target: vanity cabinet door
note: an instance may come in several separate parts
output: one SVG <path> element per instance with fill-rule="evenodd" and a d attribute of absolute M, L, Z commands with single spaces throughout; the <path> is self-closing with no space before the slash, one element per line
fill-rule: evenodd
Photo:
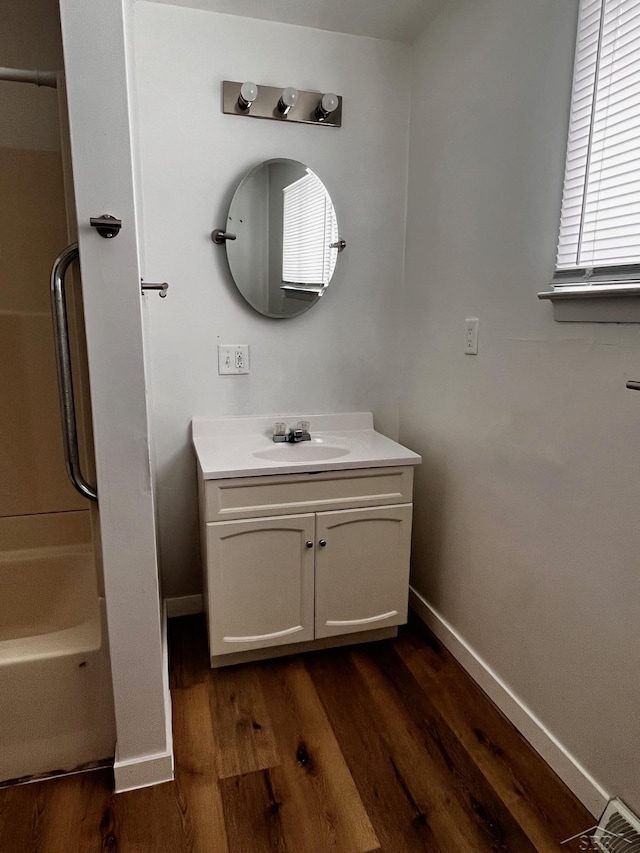
<path fill-rule="evenodd" d="M 207 523 L 207 590 L 211 656 L 297 642 L 313 639 L 314 597 L 314 548 L 306 545 L 314 541 L 315 515 L 306 514 L 255 520 Z"/>
<path fill-rule="evenodd" d="M 318 513 L 316 517 L 316 563 L 315 638 L 322 638 L 403 624 L 407 620 L 412 504 L 395 506 Z"/>

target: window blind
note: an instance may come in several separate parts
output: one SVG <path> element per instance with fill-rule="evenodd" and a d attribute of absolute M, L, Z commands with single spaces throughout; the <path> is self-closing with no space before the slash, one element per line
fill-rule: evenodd
<path fill-rule="evenodd" d="M 579 280 L 620 281 L 640 278 L 640 0 L 581 0 L 566 165 L 556 267 L 555 284 Z"/>
<path fill-rule="evenodd" d="M 308 285 L 326 286 L 330 280 L 336 261 L 337 251 L 329 246 L 338 240 L 337 221 L 331 200 L 323 184 L 314 173 L 307 174 L 283 189 L 283 249 L 282 278 L 284 282 Z"/>

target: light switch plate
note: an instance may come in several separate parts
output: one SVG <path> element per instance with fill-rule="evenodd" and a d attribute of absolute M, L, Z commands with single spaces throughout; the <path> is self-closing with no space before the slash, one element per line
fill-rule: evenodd
<path fill-rule="evenodd" d="M 239 374 L 249 374 L 249 345 L 218 345 L 218 372 L 220 375 Z"/>

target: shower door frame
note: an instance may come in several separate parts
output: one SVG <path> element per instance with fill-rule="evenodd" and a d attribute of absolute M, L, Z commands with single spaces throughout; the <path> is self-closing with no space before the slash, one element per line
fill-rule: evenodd
<path fill-rule="evenodd" d="M 132 0 L 60 0 L 76 214 L 85 319 L 98 488 L 101 542 L 117 736 L 115 771 L 116 792 L 173 779 L 170 696 L 157 563 L 154 498 L 152 493 L 139 257 L 139 222 L 136 209 L 135 158 L 131 117 L 131 37 Z M 89 224 L 89 219 L 107 213 L 122 220 L 122 229 L 116 238 L 104 239 Z"/>

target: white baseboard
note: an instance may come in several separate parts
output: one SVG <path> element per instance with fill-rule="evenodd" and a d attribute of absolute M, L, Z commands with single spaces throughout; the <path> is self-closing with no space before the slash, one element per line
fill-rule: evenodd
<path fill-rule="evenodd" d="M 596 816 L 600 815 L 611 797 L 590 775 L 510 688 L 457 632 L 412 586 L 410 592 L 410 606 L 423 622 L 427 625 L 470 675 L 591 813 Z"/>
<path fill-rule="evenodd" d="M 120 793 L 172 781 L 174 777 L 173 766 L 173 754 L 171 750 L 161 753 L 141 756 L 120 763 L 116 753 L 116 759 L 114 763 L 115 792 Z"/>
<path fill-rule="evenodd" d="M 173 780 L 175 773 L 175 761 L 173 747 L 172 706 L 170 686 L 169 671 L 168 630 L 167 631 L 168 612 L 167 603 L 163 601 L 161 630 L 163 666 L 163 687 L 165 710 L 166 732 L 166 749 L 171 757 L 171 777 Z"/>
<path fill-rule="evenodd" d="M 202 594 L 191 595 L 164 599 L 167 611 L 168 618 L 190 615 L 203 612 L 203 598 Z"/>

